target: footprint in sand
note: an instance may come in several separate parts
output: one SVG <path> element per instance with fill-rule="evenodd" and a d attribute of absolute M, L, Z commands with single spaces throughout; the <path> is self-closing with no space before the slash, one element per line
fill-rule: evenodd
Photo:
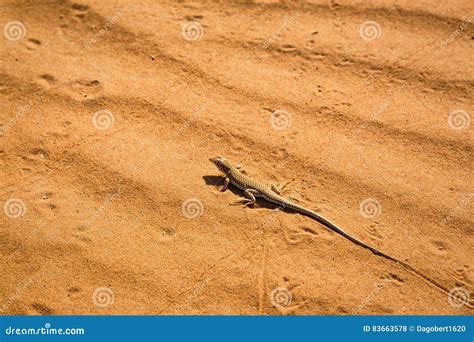
<path fill-rule="evenodd" d="M 403 285 L 405 283 L 405 279 L 401 276 L 395 273 L 389 273 L 389 274 L 381 278 L 381 282 L 375 285 L 379 286 L 382 285 L 382 286 L 387 283 L 390 283 L 394 285 L 399 286 Z"/>
<path fill-rule="evenodd" d="M 373 224 L 372 223 L 369 227 L 365 228 L 365 229 L 369 235 L 373 240 L 379 241 L 384 240 L 384 236 L 377 230 L 377 226 Z"/>
<path fill-rule="evenodd" d="M 43 87 L 47 89 L 51 88 L 53 86 L 57 83 L 57 81 L 55 77 L 49 74 L 41 74 L 37 79 L 37 83 Z"/>
<path fill-rule="evenodd" d="M 77 3 L 73 3 L 71 6 L 72 10 L 72 15 L 73 13 L 74 18 L 78 19 L 81 21 L 83 20 L 88 12 L 89 8 L 89 6 Z"/>
<path fill-rule="evenodd" d="M 302 226 L 298 227 L 291 227 L 284 230 L 285 235 L 285 239 L 289 244 L 293 245 L 308 241 L 311 241 L 317 238 L 320 242 L 322 240 L 329 241 L 333 239 L 331 232 L 325 229 L 319 231 L 308 226 Z"/>
<path fill-rule="evenodd" d="M 37 49 L 42 43 L 40 40 L 33 38 L 29 38 L 23 43 L 27 50 L 33 51 Z"/>
<path fill-rule="evenodd" d="M 47 306 L 36 302 L 31 304 L 31 308 L 35 310 L 37 314 L 44 315 L 50 315 L 54 314 L 54 311 L 50 308 Z"/>
<path fill-rule="evenodd" d="M 326 58 L 326 54 L 323 54 L 319 52 L 313 51 L 311 51 L 306 57 L 306 58 L 314 60 L 324 60 L 322 59 Z"/>
<path fill-rule="evenodd" d="M 158 238 L 158 242 L 160 242 L 171 241 L 175 239 L 176 235 L 177 234 L 175 229 L 171 227 L 163 227 L 160 235 Z"/>
<path fill-rule="evenodd" d="M 453 272 L 453 276 L 456 280 L 456 284 L 461 285 L 459 286 L 466 285 L 470 285 L 470 286 L 474 285 L 474 272 L 473 268 L 468 265 L 463 265 L 463 266 L 457 269 Z"/>
<path fill-rule="evenodd" d="M 85 79 L 80 79 L 65 83 L 62 87 L 67 94 L 76 100 L 81 101 L 93 99 L 99 97 L 103 90 L 103 86 L 99 80 Z"/>
<path fill-rule="evenodd" d="M 89 6 L 83 4 L 77 3 L 72 3 L 71 6 L 72 9 L 78 12 L 86 12 L 89 8 Z"/>
<path fill-rule="evenodd" d="M 374 304 L 376 305 L 370 305 L 371 313 L 379 314 L 381 315 L 385 314 L 389 315 L 393 315 L 395 311 L 388 307 L 380 305 Z"/>
<path fill-rule="evenodd" d="M 86 236 L 88 228 L 89 227 L 85 225 L 81 225 L 73 229 L 73 231 L 71 234 L 73 237 L 74 238 L 86 244 L 90 244 L 92 243 L 92 239 Z"/>
<path fill-rule="evenodd" d="M 289 44 L 283 44 L 279 49 L 280 51 L 285 52 L 292 52 L 297 50 L 297 47 L 293 45 Z"/>
<path fill-rule="evenodd" d="M 61 90 L 76 100 L 82 101 L 97 98 L 103 92 L 103 87 L 100 81 L 95 79 L 79 79 L 71 81 L 64 83 L 60 83 L 53 75 L 45 73 L 36 78 L 36 82 L 44 88 L 49 89 L 54 86 Z"/>
<path fill-rule="evenodd" d="M 26 159 L 35 161 L 39 161 L 44 160 L 48 157 L 48 153 L 47 150 L 44 149 L 39 147 L 37 147 L 30 150 L 30 154 L 26 157 L 24 158 Z"/>
<path fill-rule="evenodd" d="M 282 314 L 287 315 L 292 313 L 302 306 L 308 302 L 302 296 L 299 291 L 303 283 L 299 281 L 293 281 L 287 276 L 283 276 L 281 281 L 278 282 L 278 285 L 274 285 L 269 289 L 269 301 L 271 306 Z"/>
<path fill-rule="evenodd" d="M 186 20 L 189 21 L 198 21 L 203 19 L 203 15 L 186 15 Z"/>
<path fill-rule="evenodd" d="M 67 297 L 74 299 L 79 297 L 81 296 L 82 288 L 78 286 L 73 286 L 69 288 L 68 287 L 67 293 L 68 291 Z"/>
<path fill-rule="evenodd" d="M 54 200 L 53 196 L 53 192 L 46 190 L 42 190 L 35 194 L 35 198 L 30 201 L 35 204 L 36 209 L 39 210 L 42 216 L 47 219 L 54 220 L 56 216 L 58 207 L 52 201 Z"/>
<path fill-rule="evenodd" d="M 434 241 L 430 241 L 430 246 L 432 250 L 436 253 L 447 253 L 448 249 L 448 243 L 443 241 L 437 240 L 432 240 Z"/>

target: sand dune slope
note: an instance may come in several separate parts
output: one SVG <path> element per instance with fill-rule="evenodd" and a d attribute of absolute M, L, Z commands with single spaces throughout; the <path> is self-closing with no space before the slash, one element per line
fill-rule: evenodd
<path fill-rule="evenodd" d="M 469 293 L 474 291 L 473 245 L 474 173 L 473 99 L 474 95 L 474 7 L 471 1 L 327 1 L 154 1 L 94 1 L 76 3 L 63 1 L 2 1 L 0 16 L 4 31 L 0 41 L 0 221 L 0 309 L 3 314 L 471 314 Z M 228 205 L 242 195 L 237 191 L 218 192 L 219 173 L 207 158 L 220 154 L 242 165 L 251 176 L 269 182 L 293 181 L 284 192 L 368 243 L 409 264 L 456 296 L 452 297 L 404 268 L 369 252 L 307 218 L 260 203 L 253 208 Z"/>

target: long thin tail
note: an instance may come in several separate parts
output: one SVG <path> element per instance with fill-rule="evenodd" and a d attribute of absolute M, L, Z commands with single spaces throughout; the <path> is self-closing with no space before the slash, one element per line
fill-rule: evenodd
<path fill-rule="evenodd" d="M 400 265 L 412 273 L 422 278 L 426 281 L 432 285 L 436 287 L 449 296 L 451 292 L 446 288 L 431 278 L 425 275 L 408 264 L 377 249 L 365 243 L 353 236 L 346 232 L 330 221 L 313 211 L 288 201 L 285 206 L 307 216 L 319 222 L 328 228 L 336 232 L 349 240 L 354 243 L 360 246 L 369 250 L 375 254 L 385 258 L 394 262 Z M 469 303 L 464 303 L 468 308 L 473 309 L 474 307 Z"/>

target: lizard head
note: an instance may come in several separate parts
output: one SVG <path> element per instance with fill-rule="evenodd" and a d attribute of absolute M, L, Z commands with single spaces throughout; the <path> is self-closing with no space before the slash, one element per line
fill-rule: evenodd
<path fill-rule="evenodd" d="M 230 161 L 225 158 L 221 156 L 217 156 L 213 158 L 208 159 L 215 164 L 218 169 L 224 173 L 227 173 L 232 167 L 232 165 Z"/>

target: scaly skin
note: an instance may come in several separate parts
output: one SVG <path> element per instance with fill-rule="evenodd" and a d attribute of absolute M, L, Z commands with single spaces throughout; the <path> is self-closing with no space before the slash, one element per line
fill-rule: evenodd
<path fill-rule="evenodd" d="M 214 158 L 210 158 L 210 161 L 214 163 L 218 169 L 224 173 L 224 185 L 222 191 L 226 190 L 229 184 L 231 184 L 244 191 L 245 198 L 243 200 L 246 206 L 255 203 L 256 198 L 262 198 L 267 201 L 287 209 L 289 209 L 309 217 L 321 223 L 328 228 L 336 232 L 356 244 L 371 251 L 375 254 L 392 261 L 400 265 L 411 272 L 422 278 L 445 293 L 449 294 L 449 290 L 444 287 L 415 269 L 410 265 L 375 248 L 360 240 L 346 232 L 327 219 L 313 211 L 297 204 L 286 198 L 278 195 L 282 188 L 274 184 L 265 184 L 254 179 L 241 172 L 240 168 L 235 166 L 228 160 L 223 157 L 219 156 Z M 470 308 L 474 308 L 468 303 L 465 305 Z"/>

